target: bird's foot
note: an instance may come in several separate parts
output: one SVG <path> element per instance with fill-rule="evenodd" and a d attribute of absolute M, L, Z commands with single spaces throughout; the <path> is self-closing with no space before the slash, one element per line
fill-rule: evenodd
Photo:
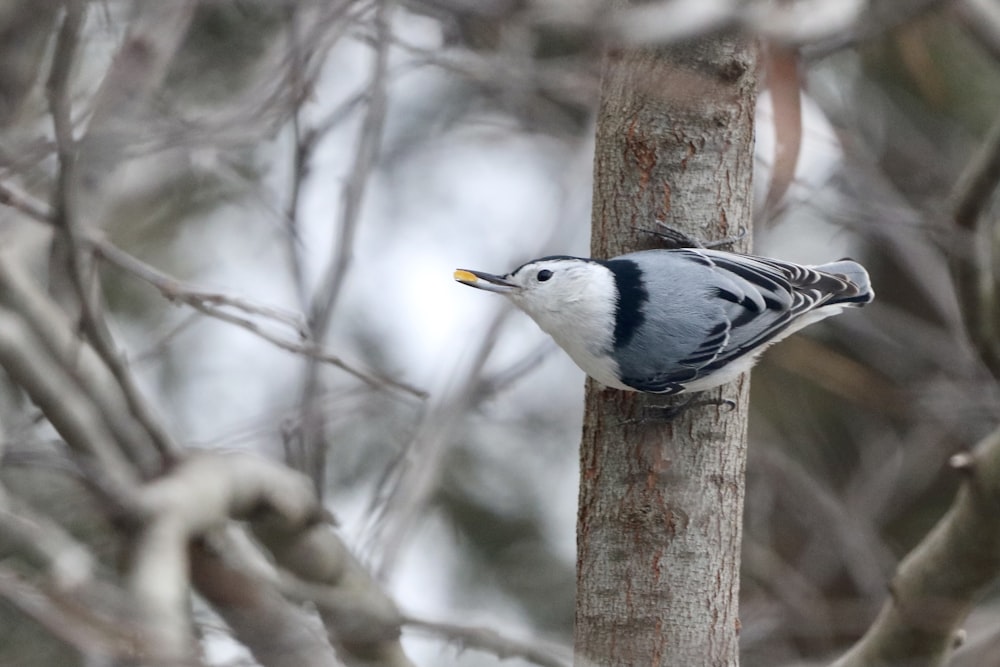
<path fill-rule="evenodd" d="M 709 241 L 704 241 L 675 228 L 660 220 L 655 220 L 656 228 L 643 230 L 664 240 L 665 244 L 672 248 L 688 248 L 711 249 L 732 245 L 744 239 L 748 232 L 746 228 L 742 226 L 737 234 L 720 239 Z"/>
<path fill-rule="evenodd" d="M 647 405 L 643 407 L 644 417 L 661 422 L 670 422 L 689 410 L 697 407 L 716 406 L 726 408 L 728 412 L 735 410 L 737 406 L 736 402 L 730 399 L 722 398 L 700 398 L 695 394 L 685 397 L 676 403 L 665 405 Z"/>

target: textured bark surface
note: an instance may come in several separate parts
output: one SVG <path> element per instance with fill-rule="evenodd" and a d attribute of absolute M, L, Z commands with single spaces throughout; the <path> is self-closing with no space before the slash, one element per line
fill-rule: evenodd
<path fill-rule="evenodd" d="M 575 644 L 577 665 L 737 665 L 738 593 L 749 379 L 744 377 L 727 386 L 693 396 L 696 404 L 669 421 L 657 409 L 670 399 L 604 389 L 592 382 L 588 386 L 581 451 Z M 754 45 L 737 36 L 698 40 L 667 50 L 630 50 L 610 53 L 605 64 L 596 142 L 592 253 L 596 258 L 659 245 L 648 232 L 658 220 L 703 239 L 719 239 L 750 227 L 756 53 Z M 721 397 L 733 401 L 735 406 L 703 404 Z M 735 249 L 746 250 L 749 235 Z"/>

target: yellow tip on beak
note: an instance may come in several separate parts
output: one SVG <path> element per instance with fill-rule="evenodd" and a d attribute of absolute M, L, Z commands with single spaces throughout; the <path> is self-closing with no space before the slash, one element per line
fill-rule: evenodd
<path fill-rule="evenodd" d="M 506 277 L 462 269 L 456 269 L 453 275 L 455 280 L 460 283 L 478 289 L 503 294 L 511 294 L 518 288 L 515 284 L 510 282 Z"/>

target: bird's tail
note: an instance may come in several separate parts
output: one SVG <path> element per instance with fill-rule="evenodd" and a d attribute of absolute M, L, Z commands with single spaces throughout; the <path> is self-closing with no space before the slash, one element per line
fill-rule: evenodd
<path fill-rule="evenodd" d="M 863 266 L 852 260 L 845 258 L 835 262 L 814 266 L 814 269 L 846 279 L 856 288 L 856 292 L 848 292 L 831 303 L 841 303 L 859 305 L 870 303 L 874 298 L 874 292 L 871 286 L 869 274 Z"/>

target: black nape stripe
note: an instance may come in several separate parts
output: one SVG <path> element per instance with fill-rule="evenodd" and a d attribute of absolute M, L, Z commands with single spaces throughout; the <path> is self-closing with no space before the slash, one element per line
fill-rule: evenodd
<path fill-rule="evenodd" d="M 643 283 L 642 272 L 637 263 L 631 260 L 623 259 L 616 259 L 602 262 L 607 268 L 611 270 L 615 278 L 618 295 L 616 307 L 614 337 L 614 345 L 616 349 L 623 347 L 629 343 L 645 320 L 644 309 L 649 299 L 649 295 Z"/>

